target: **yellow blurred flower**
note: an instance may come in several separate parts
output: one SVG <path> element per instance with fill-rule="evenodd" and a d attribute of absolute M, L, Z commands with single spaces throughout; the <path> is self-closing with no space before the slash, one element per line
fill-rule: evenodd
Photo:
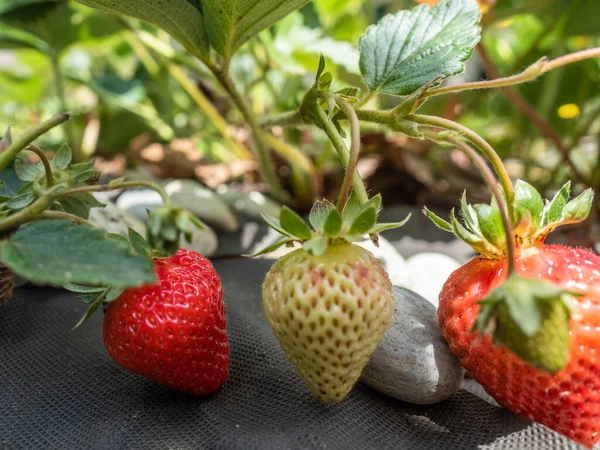
<path fill-rule="evenodd" d="M 487 13 L 492 7 L 495 4 L 496 0 L 477 0 L 480 5 L 483 14 Z M 432 7 L 437 4 L 440 0 L 414 0 L 418 3 L 422 4 L 426 4 Z"/>

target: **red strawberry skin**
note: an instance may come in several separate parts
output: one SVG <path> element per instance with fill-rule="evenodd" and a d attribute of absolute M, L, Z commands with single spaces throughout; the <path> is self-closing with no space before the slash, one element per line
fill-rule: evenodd
<path fill-rule="evenodd" d="M 103 330 L 104 342 L 110 356 L 119 365 L 133 372 L 179 391 L 198 396 L 213 393 L 226 381 L 228 375 L 229 351 L 222 286 L 219 277 L 210 262 L 200 254 L 187 250 L 179 250 L 173 257 L 153 260 L 158 281 L 155 285 L 129 289 L 109 305 L 105 314 Z"/>
<path fill-rule="evenodd" d="M 439 318 L 441 329 L 451 349 L 475 380 L 482 384 L 488 393 L 509 410 L 548 427 L 591 449 L 600 437 L 600 256 L 585 250 L 542 244 L 520 251 L 516 264 L 518 273 L 525 277 L 544 279 L 564 288 L 586 294 L 574 300 L 570 325 L 570 362 L 566 368 L 555 374 L 540 371 L 524 361 L 502 345 L 493 345 L 489 334 L 482 338 L 479 334 L 470 332 L 480 309 L 478 302 L 506 278 L 506 261 L 496 261 L 479 257 L 472 260 L 451 275 L 440 294 Z"/>

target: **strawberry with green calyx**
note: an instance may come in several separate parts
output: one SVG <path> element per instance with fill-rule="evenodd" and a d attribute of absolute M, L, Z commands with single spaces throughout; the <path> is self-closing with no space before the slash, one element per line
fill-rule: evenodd
<path fill-rule="evenodd" d="M 450 222 L 444 221 L 425 208 L 425 213 L 442 229 L 452 232 L 475 248 L 481 254 L 451 274 L 440 295 L 439 318 L 441 329 L 453 352 L 473 377 L 502 405 L 510 410 L 549 427 L 590 448 L 600 439 L 600 368 L 595 361 L 600 346 L 600 285 L 600 256 L 586 250 L 543 244 L 546 236 L 558 226 L 585 221 L 591 209 L 593 192 L 588 189 L 570 201 L 570 183 L 563 186 L 551 200 L 544 201 L 532 185 L 517 180 L 513 205 L 515 225 L 510 234 L 513 242 L 507 242 L 499 224 L 498 204 L 469 205 L 463 195 L 460 222 L 452 211 Z M 509 255 L 510 244 L 514 244 L 514 261 Z"/>
<path fill-rule="evenodd" d="M 376 224 L 376 220 L 381 204 L 381 197 L 377 195 L 361 206 L 353 192 L 341 213 L 333 204 L 325 200 L 316 203 L 309 216 L 313 231 L 297 214 L 284 207 L 279 219 L 265 216 L 267 223 L 283 235 L 283 239 L 258 254 L 270 252 L 284 245 L 292 246 L 299 242 L 302 246 L 278 260 L 267 275 L 263 285 L 263 302 L 266 316 L 284 351 L 314 395 L 325 402 L 339 402 L 349 393 L 389 324 L 393 313 L 392 285 L 381 263 L 366 250 L 354 244 L 369 234 L 374 240 L 379 232 L 401 226 L 405 223 Z"/>

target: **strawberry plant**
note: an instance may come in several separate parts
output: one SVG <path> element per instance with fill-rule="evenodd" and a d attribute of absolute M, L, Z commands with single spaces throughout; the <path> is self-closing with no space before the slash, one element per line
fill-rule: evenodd
<path fill-rule="evenodd" d="M 600 377 L 594 356 L 599 347 L 596 314 L 600 259 L 588 251 L 544 244 L 545 237 L 558 226 L 584 221 L 590 213 L 593 196 L 589 189 L 570 201 L 571 185 L 567 184 L 549 201 L 522 179 L 514 183 L 500 157 L 488 141 L 469 128 L 451 120 L 419 111 L 431 98 L 463 92 L 508 87 L 532 81 L 555 69 L 600 56 L 600 48 L 590 48 L 550 59 L 542 58 L 518 74 L 484 81 L 442 85 L 445 79 L 461 73 L 481 37 L 480 17 L 494 2 L 467 0 L 429 1 L 411 10 L 387 15 L 366 30 L 359 41 L 361 82 L 340 88 L 321 56 L 314 84 L 303 95 L 299 109 L 259 118 L 232 78 L 236 53 L 256 35 L 310 0 L 171 0 L 77 0 L 82 4 L 146 21 L 167 31 L 186 50 L 177 54 L 148 32 L 137 32 L 137 38 L 171 65 L 178 63 L 218 84 L 248 126 L 254 155 L 261 175 L 272 196 L 286 203 L 293 199 L 282 185 L 269 150 L 285 154 L 305 176 L 310 173 L 304 159 L 268 131 L 274 128 L 314 128 L 324 132 L 346 170 L 337 204 L 319 200 L 308 215 L 311 227 L 289 208 L 284 208 L 279 218 L 265 216 L 265 221 L 283 237 L 261 253 L 300 244 L 300 248 L 281 258 L 268 273 L 263 286 L 264 312 L 285 352 L 315 396 L 327 402 L 339 402 L 349 393 L 392 318 L 393 302 L 391 284 L 379 261 L 354 243 L 367 237 L 377 244 L 379 233 L 404 223 L 376 223 L 383 202 L 380 196 L 371 197 L 357 169 L 362 124 L 375 125 L 409 139 L 431 142 L 464 152 L 483 176 L 493 195 L 491 203 L 471 205 L 463 195 L 460 218 L 452 211 L 449 222 L 424 209 L 435 224 L 470 244 L 480 255 L 451 275 L 442 293 L 438 320 L 452 351 L 478 382 L 506 408 L 550 427 L 589 447 L 600 439 L 596 392 Z M 227 350 L 218 281 L 202 259 L 184 252 L 155 264 L 159 287 L 119 291 L 125 284 L 102 278 L 87 279 L 78 272 L 67 272 L 63 265 L 39 280 L 94 285 L 93 308 L 111 298 L 105 325 L 105 341 L 112 357 L 121 365 L 170 386 L 195 394 L 214 391 L 227 374 Z M 169 325 L 151 333 L 144 319 L 144 305 L 163 294 L 177 296 L 184 293 L 174 283 L 183 280 L 196 288 L 171 314 L 185 318 L 202 300 L 209 328 L 219 335 L 217 348 L 209 348 L 211 378 L 196 385 L 181 375 L 198 366 L 175 367 L 163 357 L 165 336 L 174 334 Z M 23 217 L 29 221 L 35 213 L 49 218 L 57 212 L 35 210 L 39 194 L 50 205 L 68 194 L 91 192 L 93 188 L 66 185 L 64 193 L 54 186 L 47 172 L 46 181 L 10 200 L 19 210 L 6 216 L 7 229 Z M 149 242 L 168 250 L 175 251 L 177 232 L 186 231 L 191 218 L 167 205 L 149 221 Z M 36 263 L 35 245 L 28 253 L 13 250 L 36 224 L 17 232 L 2 248 L 2 260 L 11 267 Z M 389 109 L 372 108 L 373 100 L 384 95 L 394 105 Z M 212 114 L 209 104 L 196 94 L 197 105 Z M 158 356 L 144 354 L 140 360 L 137 348 L 152 348 Z M 136 320 L 127 321 L 124 310 L 137 310 Z M 192 327 L 182 329 L 182 337 L 200 332 Z M 9 146 L 0 157 L 17 154 Z M 146 319 L 162 321 L 157 312 Z M 121 181 L 107 187 L 126 187 Z"/>

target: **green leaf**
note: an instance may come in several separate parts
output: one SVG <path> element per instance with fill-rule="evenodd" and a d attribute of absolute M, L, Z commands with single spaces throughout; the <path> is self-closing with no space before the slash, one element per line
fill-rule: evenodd
<path fill-rule="evenodd" d="M 24 208 L 31 204 L 35 199 L 34 195 L 32 191 L 27 191 L 15 197 L 8 201 L 5 205 L 8 208 L 12 210 L 19 210 Z"/>
<path fill-rule="evenodd" d="M 419 5 L 411 11 L 401 11 L 396 14 L 384 17 L 377 25 L 369 27 L 359 42 L 360 54 L 360 69 L 371 91 L 395 95 L 409 95 L 438 77 L 444 78 L 464 71 L 464 63 L 470 56 L 480 37 L 480 29 L 477 25 L 481 15 L 479 6 L 475 0 L 451 0 L 440 2 L 431 9 L 426 5 Z"/>
<path fill-rule="evenodd" d="M 302 240 L 306 240 L 312 238 L 312 232 L 308 226 L 302 218 L 288 207 L 283 207 L 280 217 L 281 227 L 291 235 L 297 237 Z"/>
<path fill-rule="evenodd" d="M 17 175 L 20 180 L 25 181 L 35 181 L 38 177 L 44 170 L 42 163 L 36 164 L 25 164 L 21 158 L 17 158 L 14 163 L 14 168 Z"/>
<path fill-rule="evenodd" d="M 90 209 L 96 207 L 102 207 L 105 205 L 100 202 L 89 192 L 84 192 L 82 193 L 72 194 L 65 198 L 61 199 L 58 203 L 64 212 L 75 215 L 84 219 L 89 219 Z"/>
<path fill-rule="evenodd" d="M 333 207 L 329 212 L 323 226 L 323 233 L 330 238 L 334 238 L 338 236 L 342 229 L 343 224 L 343 220 L 341 215 L 337 208 Z"/>
<path fill-rule="evenodd" d="M 336 209 L 335 205 L 325 199 L 323 200 L 318 200 L 313 206 L 309 215 L 309 221 L 313 227 L 315 231 L 322 233 L 324 225 L 331 211 Z"/>
<path fill-rule="evenodd" d="M 326 252 L 328 245 L 328 238 L 321 236 L 316 236 L 311 239 L 303 243 L 303 249 L 308 252 L 316 256 L 320 256 Z"/>
<path fill-rule="evenodd" d="M 90 286 L 86 286 L 69 283 L 63 284 L 63 288 L 75 293 L 90 294 L 103 292 L 107 289 L 104 287 Z"/>
<path fill-rule="evenodd" d="M 477 217 L 475 210 L 472 205 L 468 204 L 466 195 L 466 191 L 463 191 L 463 194 L 461 198 L 461 214 L 465 222 L 468 229 L 479 236 L 483 237 L 480 230 Z"/>
<path fill-rule="evenodd" d="M 148 242 L 137 232 L 131 228 L 128 228 L 128 234 L 129 240 L 136 254 L 147 257 L 151 256 L 151 248 Z"/>
<path fill-rule="evenodd" d="M 563 215 L 563 211 L 568 201 L 570 195 L 571 189 L 571 182 L 567 181 L 555 195 L 550 203 L 546 206 L 543 223 L 542 224 L 543 226 L 551 224 L 560 221 Z"/>
<path fill-rule="evenodd" d="M 519 221 L 524 217 L 530 217 L 533 229 L 538 229 L 542 221 L 544 206 L 544 202 L 538 191 L 530 184 L 522 180 L 517 180 L 515 187 L 514 211 L 516 220 Z"/>
<path fill-rule="evenodd" d="M 589 215 L 591 211 L 594 194 L 593 189 L 588 188 L 577 197 L 569 202 L 567 204 L 564 208 L 562 220 L 571 223 L 576 223 L 585 220 Z"/>
<path fill-rule="evenodd" d="M 89 319 L 98 309 L 102 304 L 104 301 L 104 295 L 96 295 L 96 297 L 91 304 L 88 310 L 75 326 L 74 326 L 73 330 L 79 327 Z M 104 292 L 107 290 L 103 291 Z"/>
<path fill-rule="evenodd" d="M 382 207 L 382 198 L 381 194 L 377 194 L 369 199 L 363 206 L 362 204 L 362 210 L 366 210 L 368 208 L 374 208 L 377 214 L 381 211 Z"/>
<path fill-rule="evenodd" d="M 377 212 L 374 206 L 372 206 L 366 209 L 363 209 L 353 222 L 348 232 L 349 235 L 363 235 L 367 233 L 372 229 L 376 222 L 377 218 Z"/>
<path fill-rule="evenodd" d="M 110 13 L 127 15 L 155 25 L 166 31 L 182 44 L 187 50 L 205 60 L 209 59 L 209 45 L 201 9 L 186 0 L 76 0 L 80 3 Z M 208 6 L 208 2 L 203 1 L 202 6 Z M 225 16 L 225 9 L 223 8 L 221 14 Z M 213 0 L 213 6 L 217 3 Z M 214 18 L 208 20 L 213 22 Z"/>
<path fill-rule="evenodd" d="M 321 76 L 325 69 L 326 65 L 326 63 L 324 55 L 321 53 L 320 55 L 318 68 L 316 76 L 316 83 L 318 83 L 318 82 L 321 77 Z"/>
<path fill-rule="evenodd" d="M 202 10 L 206 18 L 206 29 L 213 48 L 228 62 L 233 55 L 244 43 L 264 29 L 269 27 L 289 13 L 307 4 L 310 0 L 202 0 Z"/>
<path fill-rule="evenodd" d="M 50 162 L 53 169 L 63 170 L 67 168 L 71 162 L 72 158 L 72 151 L 68 145 L 63 145 L 55 155 L 54 158 Z"/>
<path fill-rule="evenodd" d="M 114 239 L 105 232 L 86 225 L 74 225 L 71 221 L 52 220 L 36 222 L 19 230 L 8 240 L 0 244 L 1 261 L 16 273 L 31 281 L 61 286 L 70 283 L 94 286 L 105 286 L 126 287 L 155 282 L 153 263 L 147 258 L 133 255 L 128 245 Z"/>
<path fill-rule="evenodd" d="M 499 209 L 498 209 L 486 204 L 478 204 L 474 206 L 477 217 L 479 228 L 484 238 L 489 242 L 496 247 L 501 247 L 505 241 L 505 237 L 501 215 Z"/>
<path fill-rule="evenodd" d="M 290 244 L 296 240 L 293 238 L 285 238 L 279 241 L 278 241 L 271 245 L 263 249 L 258 252 L 251 255 L 243 255 L 245 256 L 252 257 L 261 256 L 261 255 L 270 253 L 276 250 L 285 245 L 286 245 Z"/>
<path fill-rule="evenodd" d="M 437 227 L 443 230 L 454 234 L 454 230 L 451 224 L 438 216 L 426 207 L 424 207 L 423 212 Z"/>
<path fill-rule="evenodd" d="M 352 223 L 357 216 L 361 210 L 361 205 L 357 195 L 354 190 L 352 190 L 347 202 L 343 209 L 342 215 L 344 223 Z"/>
<path fill-rule="evenodd" d="M 282 227 L 279 219 L 263 212 L 261 212 L 261 215 L 267 224 L 269 226 L 276 231 L 285 236 L 290 236 L 290 234 L 286 231 Z"/>
<path fill-rule="evenodd" d="M 376 224 L 369 230 L 369 234 L 378 234 L 384 231 L 399 228 L 403 226 L 411 219 L 411 213 L 405 219 L 400 222 L 394 223 L 380 223 Z"/>

